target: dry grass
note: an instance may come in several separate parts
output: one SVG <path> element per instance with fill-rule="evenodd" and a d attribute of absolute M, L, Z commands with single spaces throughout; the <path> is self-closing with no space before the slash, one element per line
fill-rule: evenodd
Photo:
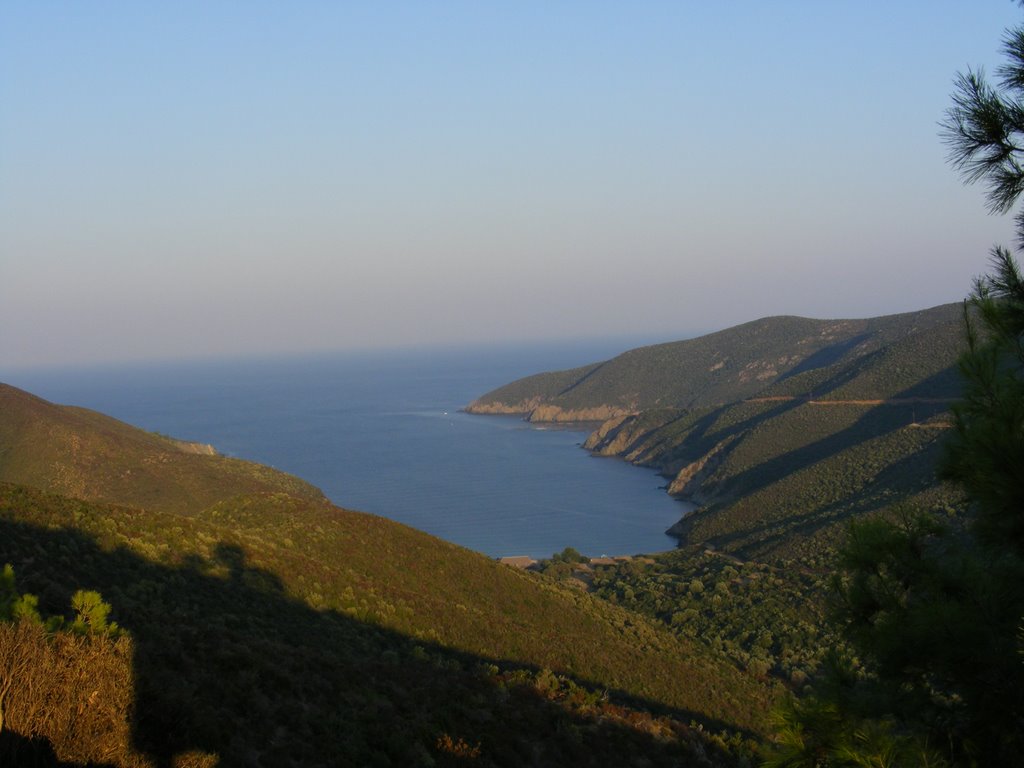
<path fill-rule="evenodd" d="M 49 741 L 57 758 L 64 762 L 97 763 L 128 767 L 148 765 L 142 757 L 134 755 L 131 746 L 130 714 L 133 698 L 131 659 L 131 641 L 127 638 L 110 639 L 106 637 L 60 633 L 50 635 L 40 626 L 24 620 L 16 624 L 0 623 L 0 727 L 27 739 L 45 739 Z"/>

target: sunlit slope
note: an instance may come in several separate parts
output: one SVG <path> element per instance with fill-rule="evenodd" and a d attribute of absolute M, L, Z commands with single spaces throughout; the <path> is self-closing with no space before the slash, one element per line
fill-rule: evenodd
<path fill-rule="evenodd" d="M 789 316 L 765 318 L 694 339 L 633 349 L 606 362 L 567 371 L 540 374 L 521 379 L 481 396 L 466 408 L 473 413 L 523 413 L 535 421 L 603 419 L 657 407 L 700 408 L 733 402 L 757 395 L 770 386 L 796 376 L 869 356 L 915 334 L 958 320 L 961 306 L 950 304 L 916 312 L 860 320 L 818 320 Z"/>
<path fill-rule="evenodd" d="M 173 440 L 137 429 L 110 417 L 86 409 L 55 405 L 9 385 L 0 384 L 0 480 L 24 484 L 74 497 L 129 505 L 178 514 L 194 514 L 219 501 L 250 493 L 281 492 L 309 499 L 323 498 L 320 490 L 294 477 L 264 466 L 225 457 L 198 454 Z"/>
<path fill-rule="evenodd" d="M 491 747 L 484 764 L 520 765 L 539 749 L 548 762 L 602 763 L 589 749 L 649 750 L 671 763 L 694 744 L 715 748 L 705 735 L 683 728 L 693 718 L 712 727 L 761 732 L 777 688 L 641 617 L 586 594 L 519 571 L 384 518 L 338 509 L 307 484 L 271 469 L 220 457 L 187 453 L 168 440 L 83 409 L 56 406 L 9 387 L 1 389 L 0 473 L 20 484 L 0 483 L 0 563 L 12 562 L 24 589 L 38 593 L 46 611 L 60 611 L 77 588 L 97 589 L 114 605 L 115 619 L 132 633 L 138 673 L 136 748 L 163 760 L 192 749 L 232 757 L 227 764 L 241 764 L 250 752 L 279 765 L 282 752 L 320 755 L 294 764 L 331 764 L 331 749 L 355 764 L 369 764 L 377 751 L 408 765 L 419 749 L 442 759 L 438 745 L 446 735 Z M 615 714 L 620 704 L 672 718 L 656 728 L 651 715 Z M 645 744 L 659 727 L 675 734 L 669 742 Z M 572 693 L 577 683 L 593 694 Z"/>
<path fill-rule="evenodd" d="M 906 335 L 867 353 L 778 381 L 752 397 L 716 408 L 654 410 L 608 422 L 586 443 L 594 451 L 655 467 L 671 478 L 670 491 L 698 502 L 702 508 L 674 530 L 686 538 L 752 554 L 774 551 L 798 552 L 808 539 L 832 538 L 848 517 L 916 500 L 924 504 L 945 506 L 951 499 L 937 481 L 934 470 L 948 422 L 945 415 L 960 386 L 954 362 L 964 343 L 961 320 L 952 318 Z"/>

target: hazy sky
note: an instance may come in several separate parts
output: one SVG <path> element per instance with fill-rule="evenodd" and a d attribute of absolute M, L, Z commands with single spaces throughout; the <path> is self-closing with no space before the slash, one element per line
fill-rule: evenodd
<path fill-rule="evenodd" d="M 677 2 L 1 3 L 0 8 L 0 368 L 114 360 L 242 355 L 421 344 L 643 335 L 667 340 L 773 314 L 856 317 L 917 309 L 962 298 L 995 242 L 1012 242 L 1010 218 L 986 215 L 981 187 L 965 188 L 948 165 L 938 131 L 956 72 L 975 65 L 995 69 L 1002 30 L 1024 20 L 1024 12 L 1008 0 L 944 2 Z"/>

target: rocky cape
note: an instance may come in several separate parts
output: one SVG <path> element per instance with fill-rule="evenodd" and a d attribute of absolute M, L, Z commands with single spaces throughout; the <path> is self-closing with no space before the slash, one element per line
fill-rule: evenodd
<path fill-rule="evenodd" d="M 614 406 L 602 405 L 587 408 L 565 409 L 560 406 L 542 403 L 537 399 L 517 403 L 489 402 L 474 401 L 464 409 L 467 413 L 479 415 L 504 415 L 519 416 L 527 421 L 535 423 L 574 423 L 603 422 L 627 416 L 632 412 Z"/>

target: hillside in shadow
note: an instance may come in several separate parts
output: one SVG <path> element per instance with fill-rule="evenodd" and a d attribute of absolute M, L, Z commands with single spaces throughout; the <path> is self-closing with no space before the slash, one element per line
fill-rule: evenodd
<path fill-rule="evenodd" d="M 92 762 L 84 763 L 59 759 L 50 740 L 44 737 L 25 737 L 9 729 L 0 732 L 0 764 L 7 766 L 16 766 L 20 768 L 113 768 L 113 764 Z"/>
<path fill-rule="evenodd" d="M 733 764 L 742 737 L 727 742 L 709 733 L 735 725 L 601 685 L 524 664 L 521 660 L 461 652 L 389 629 L 371 618 L 331 609 L 315 609 L 291 594 L 278 574 L 254 564 L 246 547 L 232 541 L 216 541 L 209 557 L 191 553 L 173 563 L 152 561 L 124 546 L 113 546 L 79 530 L 44 524 L 48 504 L 62 504 L 61 514 L 94 514 L 96 509 L 79 502 L 7 489 L 12 494 L 0 518 L 0 563 L 13 563 L 22 589 L 37 594 L 44 612 L 62 612 L 77 588 L 97 589 L 114 607 L 115 619 L 130 632 L 133 645 L 134 703 L 131 727 L 133 748 L 158 768 L 188 763 L 183 756 L 205 753 L 228 765 L 278 766 L 299 765 L 648 765 Z M 126 756 L 110 764 L 136 764 Z"/>
<path fill-rule="evenodd" d="M 894 386 L 908 376 L 896 377 L 888 360 L 879 368 L 877 356 L 868 355 L 853 368 L 843 367 L 828 378 L 802 382 L 788 395 L 773 387 L 757 398 L 700 411 L 658 409 L 607 422 L 587 439 L 585 447 L 603 456 L 614 456 L 657 470 L 670 479 L 668 491 L 701 506 L 670 530 L 689 543 L 707 543 L 747 556 L 766 556 L 799 546 L 820 535 L 833 542 L 848 518 L 885 509 L 898 501 L 920 501 L 928 506 L 956 504 L 949 490 L 938 482 L 934 468 L 949 421 L 946 417 L 952 399 L 955 371 L 947 365 L 926 376 L 918 370 L 905 390 Z M 846 399 L 850 393 L 866 393 L 870 399 Z"/>

